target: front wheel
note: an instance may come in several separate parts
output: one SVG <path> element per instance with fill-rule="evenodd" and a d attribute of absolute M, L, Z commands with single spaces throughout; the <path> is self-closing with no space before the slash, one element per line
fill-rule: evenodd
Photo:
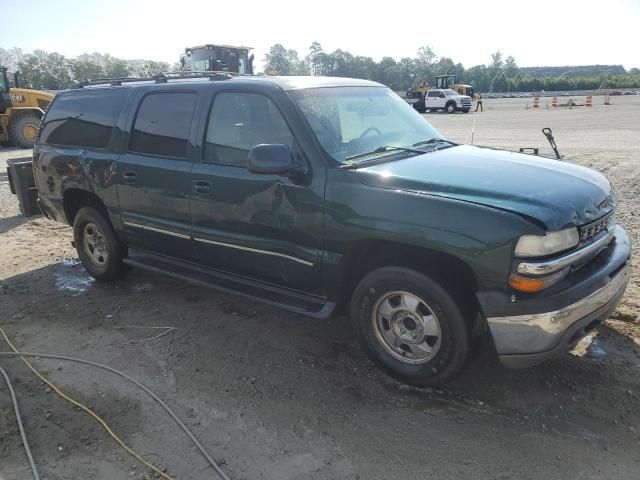
<path fill-rule="evenodd" d="M 451 114 L 456 112 L 457 108 L 455 103 L 451 102 L 452 103 L 447 104 L 445 108 L 446 112 Z"/>
<path fill-rule="evenodd" d="M 90 275 L 100 281 L 112 281 L 120 277 L 124 270 L 123 259 L 127 250 L 116 236 L 108 220 L 97 210 L 91 207 L 83 207 L 76 214 L 73 225 L 74 242 L 79 257 L 83 265 Z"/>
<path fill-rule="evenodd" d="M 354 291 L 351 303 L 350 314 L 364 349 L 372 361 L 393 377 L 405 383 L 420 386 L 443 384 L 455 377 L 463 367 L 469 351 L 469 333 L 461 311 L 446 290 L 430 277 L 410 269 L 397 267 L 385 267 L 373 271 L 363 278 Z"/>
<path fill-rule="evenodd" d="M 463 113 L 467 113 L 471 110 L 467 108 L 463 109 L 462 110 Z"/>

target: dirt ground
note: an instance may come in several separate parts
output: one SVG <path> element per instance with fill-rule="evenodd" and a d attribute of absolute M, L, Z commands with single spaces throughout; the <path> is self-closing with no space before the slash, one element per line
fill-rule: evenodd
<path fill-rule="evenodd" d="M 465 372 L 445 389 L 415 389 L 393 382 L 370 363 L 357 344 L 348 322 L 343 317 L 321 322 L 135 269 L 115 285 L 94 284 L 77 262 L 69 227 L 38 217 L 22 218 L 4 172 L 4 160 L 29 154 L 28 150 L 0 149 L 0 323 L 21 350 L 72 355 L 111 365 L 142 381 L 172 406 L 233 480 L 436 479 L 640 479 L 640 274 L 636 252 L 629 288 L 622 305 L 597 332 L 580 343 L 576 351 L 529 370 L 513 371 L 502 368 L 487 349 L 480 349 Z M 485 113 L 424 115 L 445 135 L 454 140 L 476 144 L 513 149 L 523 146 L 548 147 L 539 129 L 551 126 L 565 159 L 603 171 L 614 183 L 618 201 L 617 219 L 629 232 L 636 246 L 640 244 L 640 98 L 614 97 L 612 106 L 604 106 L 597 96 L 594 108 L 553 109 L 525 109 L 526 99 L 485 100 Z M 17 360 L 0 359 L 0 365 L 8 370 L 18 394 L 30 443 L 43 479 L 141 479 L 154 477 L 110 439 L 94 421 L 56 396 Z M 178 479 L 210 479 L 217 478 L 170 419 L 144 393 L 105 372 L 64 362 L 35 360 L 37 367 L 66 391 L 96 409 L 134 449 Z M 0 384 L 0 480 L 29 479 L 30 475 L 5 385 Z M 167 335 L 155 327 L 175 327 Z"/>

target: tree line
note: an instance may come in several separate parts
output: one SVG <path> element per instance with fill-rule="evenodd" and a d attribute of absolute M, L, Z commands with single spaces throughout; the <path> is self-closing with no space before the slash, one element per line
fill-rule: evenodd
<path fill-rule="evenodd" d="M 514 92 L 527 92 L 545 90 L 585 90 L 627 88 L 640 88 L 640 69 L 634 68 L 627 72 L 621 65 L 601 65 L 570 67 L 535 67 L 519 68 L 513 56 L 504 56 L 501 50 L 493 53 L 489 64 L 477 65 L 467 69 L 461 64 L 448 57 L 439 57 L 430 46 L 419 47 L 415 57 L 405 57 L 397 61 L 390 57 L 383 57 L 378 63 L 370 57 L 355 55 L 340 49 L 330 53 L 324 51 L 318 42 L 313 42 L 306 56 L 301 58 L 295 50 L 288 49 L 281 44 L 272 45 L 265 57 L 265 72 L 273 71 L 281 75 L 320 75 L 353 77 L 373 80 L 399 91 L 417 87 L 423 80 L 434 86 L 436 76 L 454 74 L 458 81 L 473 85 L 477 91 Z"/>
<path fill-rule="evenodd" d="M 74 80 L 81 81 L 91 79 L 122 77 L 148 77 L 159 72 L 178 70 L 182 68 L 178 61 L 173 66 L 166 62 L 149 60 L 125 60 L 114 57 L 108 54 L 94 53 L 86 53 L 73 58 L 68 58 L 56 52 L 47 52 L 43 50 L 35 50 L 27 54 L 18 48 L 6 49 L 0 47 L 0 65 L 7 66 L 10 72 L 20 71 L 22 85 L 37 89 L 45 89 L 56 90 L 66 88 L 72 85 Z"/>
<path fill-rule="evenodd" d="M 439 57 L 430 46 L 419 47 L 415 57 L 406 57 L 399 60 L 387 56 L 376 62 L 372 57 L 356 55 L 341 49 L 326 53 L 318 42 L 313 42 L 305 56 L 301 58 L 296 50 L 288 49 L 281 44 L 272 45 L 264 59 L 264 72 L 282 75 L 317 75 L 338 76 L 369 79 L 384 84 L 399 92 L 416 87 L 423 81 L 434 86 L 436 75 L 455 74 L 458 81 L 473 85 L 478 92 L 515 92 L 640 88 L 640 69 L 634 68 L 626 72 L 622 66 L 600 65 L 572 67 L 533 67 L 519 68 L 513 56 L 505 56 L 499 51 L 493 53 L 488 64 L 477 65 L 467 69 L 460 63 L 448 57 Z M 121 77 L 148 77 L 159 72 L 184 70 L 189 68 L 176 62 L 172 65 L 166 62 L 150 60 L 125 60 L 101 53 L 86 53 L 70 59 L 59 53 L 39 50 L 27 53 L 18 48 L 6 49 L 0 47 L 0 64 L 8 67 L 10 72 L 20 70 L 23 84 L 32 88 L 57 90 L 71 86 L 75 80 Z"/>

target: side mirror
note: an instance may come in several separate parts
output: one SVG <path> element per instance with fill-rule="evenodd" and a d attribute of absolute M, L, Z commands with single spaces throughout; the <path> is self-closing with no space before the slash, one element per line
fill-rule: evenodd
<path fill-rule="evenodd" d="M 285 175 L 297 173 L 302 173 L 302 169 L 294 163 L 292 154 L 288 146 L 283 144 L 260 144 L 255 146 L 249 151 L 248 158 L 248 170 L 253 173 L 260 174 L 266 174 Z"/>

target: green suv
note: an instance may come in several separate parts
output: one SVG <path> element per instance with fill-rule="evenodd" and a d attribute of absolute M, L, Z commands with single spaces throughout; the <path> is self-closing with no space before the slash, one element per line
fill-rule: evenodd
<path fill-rule="evenodd" d="M 596 171 L 559 161 L 449 142 L 394 92 L 374 82 L 341 78 L 238 76 L 212 73 L 210 77 L 192 78 L 161 76 L 149 81 L 117 81 L 101 85 L 88 85 L 58 94 L 45 115 L 34 150 L 34 170 L 41 209 L 47 217 L 71 224 L 78 255 L 88 272 L 98 280 L 111 282 L 123 273 L 125 263 L 235 293 L 320 319 L 346 311 L 370 359 L 397 379 L 417 386 L 447 382 L 463 368 L 474 339 L 488 330 L 502 363 L 516 368 L 537 363 L 573 344 L 612 312 L 622 296 L 629 278 L 630 239 L 614 221 L 615 202 L 609 181 Z"/>

